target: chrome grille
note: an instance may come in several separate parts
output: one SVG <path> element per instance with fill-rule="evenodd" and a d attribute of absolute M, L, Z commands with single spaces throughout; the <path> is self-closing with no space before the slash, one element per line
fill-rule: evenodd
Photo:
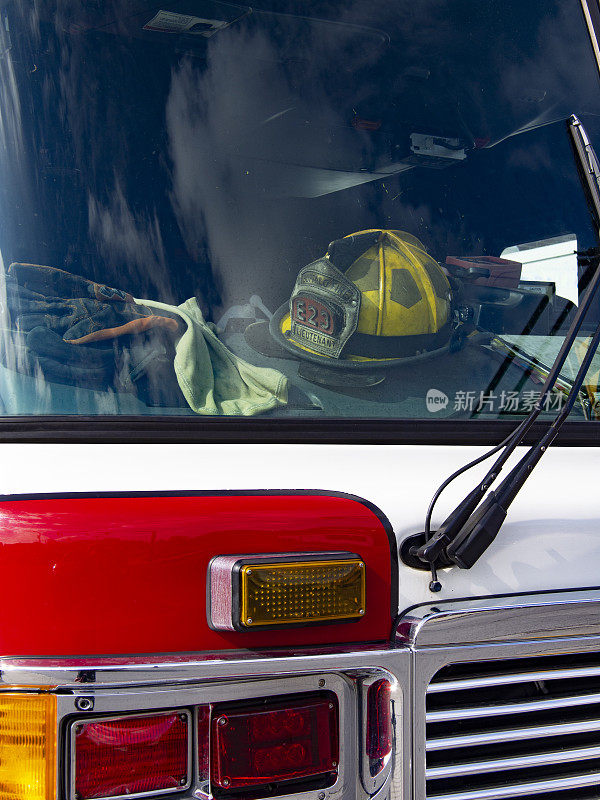
<path fill-rule="evenodd" d="M 531 798 L 538 800 L 597 800 L 600 796 L 600 653 L 591 653 L 448 665 L 439 671 L 428 685 L 426 704 L 426 762 L 427 800 L 501 800 Z"/>

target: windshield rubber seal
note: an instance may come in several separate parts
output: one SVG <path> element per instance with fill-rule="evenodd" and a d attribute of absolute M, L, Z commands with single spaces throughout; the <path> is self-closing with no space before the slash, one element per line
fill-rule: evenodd
<path fill-rule="evenodd" d="M 364 419 L 270 419 L 153 417 L 55 416 L 41 417 L 5 417 L 0 420 L 0 443 L 29 443 L 132 444 L 136 443 L 195 444 L 212 443 L 249 444 L 364 444 L 487 446 L 498 444 L 518 426 L 519 420 Z M 566 422 L 553 446 L 600 446 L 600 425 L 590 421 Z M 523 441 L 524 445 L 533 444 L 547 428 L 547 422 L 543 421 L 534 424 Z"/>

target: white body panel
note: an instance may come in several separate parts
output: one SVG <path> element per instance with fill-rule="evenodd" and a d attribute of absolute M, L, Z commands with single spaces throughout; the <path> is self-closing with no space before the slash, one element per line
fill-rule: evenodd
<path fill-rule="evenodd" d="M 316 489 L 342 491 L 358 495 L 378 505 L 391 522 L 399 542 L 408 535 L 422 530 L 425 512 L 433 492 L 447 475 L 485 450 L 481 448 L 427 446 L 304 445 L 2 445 L 0 494 L 60 493 L 64 492 L 282 489 Z M 434 596 L 428 589 L 429 575 L 400 564 L 399 609 L 436 599 L 597 586 L 600 582 L 600 449 L 591 448 L 554 448 L 548 452 L 509 511 L 508 519 L 495 543 L 471 570 L 444 570 L 440 575 L 444 589 Z M 449 488 L 440 501 L 433 524 L 442 518 L 483 473 L 482 465 Z"/>

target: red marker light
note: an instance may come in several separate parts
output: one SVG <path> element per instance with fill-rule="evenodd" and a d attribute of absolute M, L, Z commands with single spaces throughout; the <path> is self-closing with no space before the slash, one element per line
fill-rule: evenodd
<path fill-rule="evenodd" d="M 190 736 L 190 714 L 186 712 L 171 712 L 167 714 L 129 716 L 76 723 L 72 729 L 74 762 L 72 766 L 75 795 L 82 800 L 101 797 L 128 796 L 157 791 L 179 791 L 190 784 L 190 768 L 188 755 Z"/>
<path fill-rule="evenodd" d="M 298 781 L 321 777 L 326 781 L 324 785 L 331 785 L 335 780 L 339 758 L 337 699 L 333 693 L 319 695 L 309 695 L 299 699 L 290 699 L 259 706 L 235 706 L 231 704 L 214 707 L 211 721 L 212 741 L 212 757 L 211 780 L 215 786 L 225 790 L 254 787 L 286 781 Z"/>
<path fill-rule="evenodd" d="M 372 683 L 368 690 L 367 706 L 366 754 L 370 760 L 371 775 L 375 776 L 385 767 L 385 760 L 392 750 L 391 686 L 390 682 L 384 678 Z"/>

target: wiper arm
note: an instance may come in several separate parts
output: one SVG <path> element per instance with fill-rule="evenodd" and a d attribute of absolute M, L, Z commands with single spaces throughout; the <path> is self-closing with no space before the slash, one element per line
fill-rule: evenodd
<path fill-rule="evenodd" d="M 557 356 L 548 374 L 538 401 L 529 415 L 502 444 L 504 450 L 478 486 L 455 508 L 438 529 L 420 548 L 414 550 L 413 555 L 430 565 L 435 577 L 435 565 L 449 565 L 453 563 L 463 568 L 470 568 L 494 539 L 504 521 L 508 507 L 540 458 L 553 441 L 572 408 L 582 386 L 600 339 L 600 324 L 596 330 L 569 394 L 567 402 L 548 430 L 511 472 L 496 492 L 491 492 L 480 507 L 481 500 L 509 458 L 542 411 L 582 325 L 600 284 L 600 263 L 597 252 L 583 254 L 597 260 L 596 269 Z M 567 123 L 585 193 L 597 230 L 600 226 L 600 167 L 594 151 L 579 120 L 573 115 Z M 443 488 L 466 467 L 449 478 L 436 493 L 428 512 L 426 523 L 426 536 L 428 536 L 432 506 Z"/>
<path fill-rule="evenodd" d="M 585 315 L 594 301 L 600 278 L 600 267 L 597 267 L 596 273 L 588 286 L 584 296 L 556 358 L 549 372 L 539 397 L 531 412 L 517 427 L 504 443 L 505 447 L 483 479 L 451 513 L 439 527 L 433 536 L 414 553 L 417 558 L 430 564 L 436 562 L 450 543 L 458 534 L 477 507 L 492 484 L 499 475 L 509 458 L 531 428 L 539 415 L 544 408 L 563 367 L 567 357 L 578 334 Z"/>
<path fill-rule="evenodd" d="M 446 554 L 451 561 L 462 568 L 471 568 L 495 538 L 507 514 L 508 509 L 536 465 L 555 439 L 561 427 L 566 420 L 578 396 L 600 341 L 600 323 L 594 333 L 565 403 L 560 412 L 536 444 L 532 446 L 495 491 L 490 492 L 484 501 L 468 519 L 446 549 Z M 600 267 L 597 267 L 595 278 L 600 278 Z M 596 288 L 600 281 L 596 279 Z"/>

